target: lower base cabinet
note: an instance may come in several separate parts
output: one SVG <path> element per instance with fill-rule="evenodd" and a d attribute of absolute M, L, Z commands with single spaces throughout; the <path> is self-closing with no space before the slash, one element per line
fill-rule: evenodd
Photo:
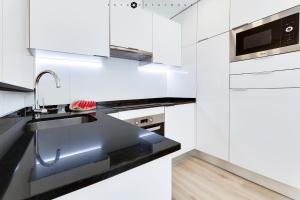
<path fill-rule="evenodd" d="M 59 200 L 82 200 L 86 199 L 95 200 L 171 200 L 171 195 L 172 191 L 171 186 L 172 175 L 171 156 L 166 156 L 161 158 L 145 164 L 110 178 L 82 189 L 63 196 L 56 199 Z"/>
<path fill-rule="evenodd" d="M 181 150 L 177 152 L 174 153 L 174 156 L 177 156 L 192 150 L 195 148 L 195 106 L 197 106 L 193 103 L 194 104 L 189 104 L 179 105 L 168 107 L 165 108 L 165 137 L 176 141 L 180 143 L 181 143 Z"/>
<path fill-rule="evenodd" d="M 299 158 L 300 147 L 299 143 L 300 139 L 300 88 L 289 89 L 261 89 L 239 90 L 231 90 L 231 106 L 230 111 L 231 115 L 230 134 L 230 161 L 237 165 L 275 180 L 300 189 L 300 156 Z"/>

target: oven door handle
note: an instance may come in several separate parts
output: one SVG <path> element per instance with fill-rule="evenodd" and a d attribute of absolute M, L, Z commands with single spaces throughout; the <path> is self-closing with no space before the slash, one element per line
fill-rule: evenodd
<path fill-rule="evenodd" d="M 146 129 L 147 130 L 151 132 L 153 132 L 161 129 L 161 126 L 158 126 L 154 127 Z"/>

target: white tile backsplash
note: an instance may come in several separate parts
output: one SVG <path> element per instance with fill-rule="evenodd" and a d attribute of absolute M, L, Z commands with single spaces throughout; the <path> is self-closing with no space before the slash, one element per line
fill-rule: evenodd
<path fill-rule="evenodd" d="M 113 58 L 105 58 L 96 61 L 92 60 L 90 63 L 87 59 L 83 62 L 66 60 L 47 59 L 43 58 L 41 59 L 37 59 L 37 72 L 47 69 L 55 71 L 59 76 L 63 86 L 59 89 L 55 88 L 54 82 L 50 76 L 46 76 L 41 79 L 39 88 L 40 94 L 40 103 L 44 97 L 46 105 L 70 103 L 75 100 L 84 99 L 88 100 L 103 101 L 147 98 L 164 97 L 167 93 L 167 82 L 166 73 L 161 73 L 145 72 L 138 70 L 139 62 L 129 60 Z"/>
<path fill-rule="evenodd" d="M 69 68 L 70 63 L 68 62 L 55 62 L 51 63 L 48 59 L 38 59 L 37 62 L 38 66 L 36 69 L 36 74 L 40 73 L 42 71 L 50 69 L 54 71 L 59 77 L 60 78 L 61 86 L 60 88 L 56 88 L 54 77 L 48 74 L 44 75 L 40 80 L 38 87 L 39 103 L 41 105 L 42 105 L 44 101 L 46 105 L 50 105 L 50 104 L 54 105 L 59 104 L 65 104 L 69 103 L 70 89 L 70 85 Z M 59 65 L 57 64 L 55 63 L 59 63 Z"/>
<path fill-rule="evenodd" d="M 182 61 L 183 65 L 182 70 L 186 73 L 182 73 L 175 71 L 169 71 L 167 77 L 167 86 L 168 84 L 167 95 L 169 97 L 196 97 L 196 88 L 197 60 L 197 53 L 196 55 L 197 49 L 196 44 L 192 44 L 182 48 Z"/>
<path fill-rule="evenodd" d="M 0 91 L 0 116 L 3 116 L 15 111 L 16 111 L 24 107 L 25 105 L 25 98 L 24 93 L 16 92 L 14 92 Z"/>
<path fill-rule="evenodd" d="M 55 71 L 61 79 L 61 88 L 57 89 L 54 80 L 50 75 L 46 75 L 40 80 L 39 89 L 39 101 L 42 105 L 44 99 L 45 105 L 67 104 L 73 101 L 81 99 L 90 100 L 103 101 L 151 98 L 156 98 L 169 96 L 180 97 L 194 97 L 194 76 L 195 72 L 193 67 L 195 63 L 187 63 L 184 68 L 188 73 L 169 72 L 157 70 L 139 70 L 139 62 L 129 60 L 113 58 L 101 58 L 71 55 L 67 54 L 48 53 L 43 51 L 43 55 L 36 60 L 36 69 L 37 73 L 47 69 Z M 33 93 L 21 93 L 0 91 L 0 117 L 24 107 L 33 105 Z M 187 56 L 193 51 L 193 47 L 185 51 Z"/>

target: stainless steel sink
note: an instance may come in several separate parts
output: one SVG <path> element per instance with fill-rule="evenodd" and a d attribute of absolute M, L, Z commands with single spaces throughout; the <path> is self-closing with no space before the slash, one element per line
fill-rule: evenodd
<path fill-rule="evenodd" d="M 41 119 L 34 121 L 29 122 L 27 125 L 28 130 L 33 131 L 43 130 L 48 129 L 54 128 L 65 127 L 75 125 L 88 123 L 92 122 L 97 121 L 97 119 L 90 115 L 82 115 L 78 116 L 59 118 L 55 118 Z"/>

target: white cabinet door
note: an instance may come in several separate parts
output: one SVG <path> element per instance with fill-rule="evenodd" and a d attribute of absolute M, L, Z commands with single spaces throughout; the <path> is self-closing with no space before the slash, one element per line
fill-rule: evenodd
<path fill-rule="evenodd" d="M 266 90 L 262 89 L 256 90 L 237 91 L 231 90 L 231 115 L 230 153 L 230 161 L 242 167 L 291 186 L 300 188 L 300 159 L 299 155 L 300 149 L 300 117 L 299 119 L 300 108 L 299 104 L 300 100 L 300 88 L 294 89 L 274 89 Z"/>
<path fill-rule="evenodd" d="M 236 0 L 231 0 L 231 17 L 230 15 L 231 28 L 234 28 L 242 25 L 248 23 L 252 22 L 277 13 L 286 9 L 296 6 L 300 4 L 300 0 L 263 0 L 265 1 L 257 0 L 246 1 Z"/>
<path fill-rule="evenodd" d="M 229 31 L 229 22 L 230 4 L 230 0 L 202 0 L 198 2 L 198 34 L 197 32 L 198 38 L 197 36 L 198 41 L 207 38 Z"/>
<path fill-rule="evenodd" d="M 81 54 L 88 55 L 109 56 L 109 0 L 48 0 L 31 0 L 30 27 L 30 47 L 33 49 L 39 49 L 62 52 Z"/>
<path fill-rule="evenodd" d="M 153 17 L 153 62 L 155 63 L 159 63 L 167 65 L 176 66 L 181 66 L 181 26 L 179 23 L 175 22 L 163 17 L 154 14 Z"/>
<path fill-rule="evenodd" d="M 3 74 L 2 76 L 3 72 L 3 0 L 0 0 L 0 46 L 1 44 L 0 49 L 0 82 L 3 82 Z"/>
<path fill-rule="evenodd" d="M 290 69 L 299 69 L 300 67 L 300 62 L 299 58 L 300 54 L 300 51 L 296 51 L 298 52 L 293 52 L 289 53 L 276 55 L 272 56 L 264 57 L 236 62 L 234 62 L 230 63 L 230 74 L 241 74 L 257 72 L 274 71 L 278 71 Z"/>
<path fill-rule="evenodd" d="M 121 173 L 117 175 L 96 183 L 60 197 L 59 197 L 54 200 L 82 200 L 86 199 L 97 200 L 155 200 L 171 200 L 172 192 L 172 166 L 171 161 L 169 156 L 165 156 L 127 171 Z M 158 176 L 158 170 L 160 174 Z"/>
<path fill-rule="evenodd" d="M 117 3 L 111 4 L 110 23 L 110 44 L 114 46 L 137 49 L 149 52 L 152 52 L 152 44 L 153 20 L 153 16 L 152 12 L 147 11 L 139 7 L 134 9 L 129 6 L 127 6 L 126 1 L 122 3 Z M 116 0 L 115 0 L 111 2 L 116 2 Z"/>
<path fill-rule="evenodd" d="M 183 47 L 194 44 L 197 42 L 197 14 L 198 8 L 196 3 L 195 5 L 194 5 L 178 15 L 174 18 L 172 19 L 175 21 L 181 24 L 182 26 L 182 45 Z"/>
<path fill-rule="evenodd" d="M 185 153 L 194 149 L 195 147 L 195 130 L 196 126 L 195 117 L 196 116 L 195 109 L 195 104 L 187 104 L 183 105 L 180 105 L 168 107 L 165 108 L 165 137 L 169 138 L 178 142 L 181 143 L 181 150 L 175 153 L 176 156 Z"/>
<path fill-rule="evenodd" d="M 155 108 L 150 108 L 134 110 L 124 111 L 119 112 L 119 119 L 124 120 L 132 119 L 137 118 L 148 116 L 162 114 L 164 114 L 164 107 L 157 107 Z"/>
<path fill-rule="evenodd" d="M 198 44 L 197 51 L 197 100 L 197 149 L 204 152 L 225 160 L 228 160 L 229 138 L 229 34 L 226 33 L 204 41 Z"/>
<path fill-rule="evenodd" d="M 290 88 L 299 87 L 300 89 L 300 70 L 298 69 L 294 69 L 292 70 L 275 71 L 267 72 L 269 71 L 258 73 L 253 73 L 237 75 L 231 75 L 230 78 L 230 88 L 235 89 L 242 89 L 246 88 L 250 89 L 255 89 L 259 88 L 264 89 L 269 88 L 267 89 L 274 88 Z"/>
<path fill-rule="evenodd" d="M 109 115 L 109 116 L 119 119 L 119 113 L 111 113 L 107 115 Z"/>
<path fill-rule="evenodd" d="M 28 49 L 29 45 L 29 0 L 3 0 L 3 41 L 3 62 L 2 81 L 6 83 L 22 87 L 31 89 L 33 88 L 34 70 L 34 57 L 30 53 Z"/>

